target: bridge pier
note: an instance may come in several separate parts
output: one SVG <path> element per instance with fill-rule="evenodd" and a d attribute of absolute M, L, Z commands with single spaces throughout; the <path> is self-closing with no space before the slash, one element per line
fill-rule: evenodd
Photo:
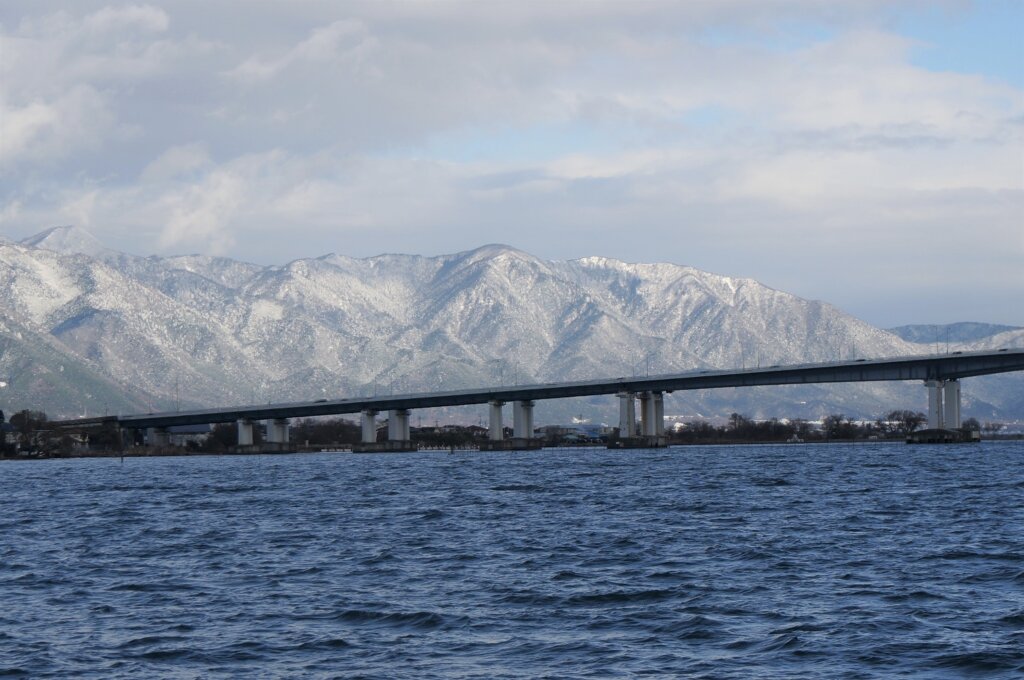
<path fill-rule="evenodd" d="M 283 419 L 275 419 L 268 421 L 266 429 L 267 435 L 266 439 L 268 443 L 281 444 L 287 444 L 289 441 L 289 420 Z"/>
<path fill-rule="evenodd" d="M 388 440 L 392 442 L 409 442 L 411 439 L 409 423 L 409 410 L 393 410 L 389 411 L 388 424 Z"/>
<path fill-rule="evenodd" d="M 534 401 L 524 400 L 522 401 L 515 401 L 513 405 L 513 436 L 517 439 L 528 439 L 533 437 L 533 413 Z"/>
<path fill-rule="evenodd" d="M 928 414 L 928 429 L 943 429 L 956 430 L 962 426 L 961 415 L 961 392 L 959 378 L 945 381 L 939 380 L 930 380 L 925 382 L 928 392 L 929 409 Z"/>
<path fill-rule="evenodd" d="M 619 401 L 619 437 L 609 443 L 609 448 L 655 448 L 668 446 L 664 428 L 664 410 L 663 393 L 658 390 L 639 394 L 624 392 L 618 393 Z M 634 400 L 639 397 L 641 408 L 640 432 L 637 434 Z"/>
<path fill-rule="evenodd" d="M 653 436 L 652 426 L 653 420 L 652 412 L 653 408 L 653 403 L 649 391 L 639 395 L 640 405 L 640 415 L 641 419 L 640 426 L 640 434 L 644 437 Z"/>
<path fill-rule="evenodd" d="M 662 391 L 653 391 L 644 393 L 642 397 L 642 433 L 648 447 L 663 447 L 667 445 L 664 429 L 664 404 Z"/>
<path fill-rule="evenodd" d="M 943 412 L 943 385 L 942 381 L 934 380 L 925 381 L 925 385 L 928 391 L 928 429 L 941 429 L 943 425 L 942 410 Z"/>
<path fill-rule="evenodd" d="M 660 437 L 665 437 L 665 423 L 664 400 L 664 394 L 658 391 L 655 406 L 655 411 L 656 435 Z"/>
<path fill-rule="evenodd" d="M 153 427 L 147 429 L 146 439 L 149 447 L 166 447 L 170 445 L 170 436 L 167 428 L 161 428 Z"/>
<path fill-rule="evenodd" d="M 959 378 L 945 380 L 928 380 L 924 383 L 928 391 L 929 408 L 927 429 L 910 433 L 907 438 L 907 443 L 954 443 L 980 441 L 980 435 L 977 431 L 970 432 L 962 430 L 961 407 L 961 391 Z"/>
<path fill-rule="evenodd" d="M 943 427 L 947 429 L 958 429 L 962 426 L 961 417 L 961 397 L 960 384 L 959 380 L 947 380 L 943 389 Z"/>
<path fill-rule="evenodd" d="M 490 414 L 488 440 L 480 445 L 481 450 L 532 450 L 542 448 L 542 441 L 533 436 L 534 430 L 533 412 L 534 402 L 530 400 L 513 401 L 513 437 L 505 440 L 502 419 L 502 410 L 503 402 L 497 401 L 489 401 Z"/>
<path fill-rule="evenodd" d="M 504 402 L 495 400 L 489 402 L 489 441 L 500 441 L 504 438 L 502 409 Z"/>
<path fill-rule="evenodd" d="M 635 437 L 635 413 L 634 394 L 627 392 L 618 392 L 617 396 L 619 400 L 619 439 Z"/>
<path fill-rule="evenodd" d="M 285 418 L 277 418 L 265 422 L 265 431 L 266 435 L 263 443 L 260 447 L 260 451 L 276 452 L 287 451 L 290 438 L 289 427 L 289 421 Z"/>
<path fill-rule="evenodd" d="M 254 432 L 253 428 L 254 424 L 252 420 L 244 418 L 237 421 L 237 445 L 239 448 L 246 447 L 250 447 L 254 445 Z"/>
<path fill-rule="evenodd" d="M 664 435 L 664 405 L 662 392 L 647 392 L 642 395 L 642 424 L 643 428 L 642 435 L 648 437 L 658 437 Z"/>
<path fill-rule="evenodd" d="M 378 411 L 366 408 L 361 413 L 362 442 L 352 445 L 352 451 L 362 453 L 385 452 L 398 452 L 415 451 L 416 447 L 411 441 L 409 421 L 409 411 L 404 409 L 389 410 L 387 438 L 383 441 L 377 441 L 377 427 L 376 418 Z"/>
<path fill-rule="evenodd" d="M 376 443 L 377 438 L 376 419 L 377 411 L 369 409 L 361 411 L 361 443 L 366 444 Z"/>

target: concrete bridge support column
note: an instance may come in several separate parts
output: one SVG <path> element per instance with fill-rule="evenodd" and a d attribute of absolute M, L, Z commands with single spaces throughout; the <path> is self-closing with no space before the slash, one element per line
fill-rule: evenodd
<path fill-rule="evenodd" d="M 505 402 L 497 401 L 489 401 L 489 441 L 502 441 L 503 435 L 502 408 Z"/>
<path fill-rule="evenodd" d="M 619 399 L 619 438 L 626 438 L 635 436 L 635 413 L 634 394 L 627 392 L 621 392 L 616 394 Z"/>
<path fill-rule="evenodd" d="M 409 410 L 399 409 L 401 410 L 390 410 L 388 416 L 388 440 L 406 442 L 411 440 L 409 425 Z"/>
<path fill-rule="evenodd" d="M 361 412 L 361 425 L 362 443 L 366 444 L 375 443 L 377 434 L 376 429 L 376 419 L 377 411 L 368 409 Z"/>
<path fill-rule="evenodd" d="M 653 395 L 653 415 L 654 435 L 660 438 L 665 435 L 664 416 L 664 397 L 662 392 L 655 392 Z"/>
<path fill-rule="evenodd" d="M 957 379 L 946 381 L 943 390 L 943 427 L 947 429 L 958 429 L 962 426 L 961 417 L 961 398 L 960 381 Z"/>
<path fill-rule="evenodd" d="M 165 447 L 170 445 L 170 436 L 168 430 L 165 428 L 148 428 L 147 433 L 147 444 L 152 447 Z"/>
<path fill-rule="evenodd" d="M 654 409 L 654 393 L 648 392 L 640 394 L 641 412 L 641 435 L 647 437 L 651 437 L 655 436 Z"/>
<path fill-rule="evenodd" d="M 273 443 L 284 444 L 289 442 L 289 423 L 288 419 L 273 419 L 267 423 L 266 429 L 267 435 L 267 443 Z"/>
<path fill-rule="evenodd" d="M 939 429 L 943 427 L 943 381 L 933 380 L 925 382 L 928 392 L 929 401 L 928 420 L 928 429 Z"/>
<path fill-rule="evenodd" d="M 533 413 L 534 401 L 523 400 L 514 402 L 513 409 L 513 423 L 514 437 L 518 439 L 529 439 L 533 437 Z"/>
<path fill-rule="evenodd" d="M 239 419 L 237 422 L 237 429 L 238 433 L 237 442 L 239 447 L 246 446 L 251 446 L 254 444 L 253 421 L 246 419 Z"/>
<path fill-rule="evenodd" d="M 513 401 L 513 433 L 511 438 L 505 439 L 504 434 L 502 412 L 503 402 L 494 400 L 489 402 L 489 423 L 488 440 L 480 443 L 480 451 L 499 451 L 528 450 L 541 448 L 541 443 L 539 439 L 534 438 L 533 401 Z"/>

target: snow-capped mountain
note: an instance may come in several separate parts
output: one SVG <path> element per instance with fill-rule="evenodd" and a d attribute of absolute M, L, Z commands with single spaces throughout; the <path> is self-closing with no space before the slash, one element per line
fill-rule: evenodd
<path fill-rule="evenodd" d="M 220 405 L 476 386 L 673 372 L 703 367 L 749 366 L 928 353 L 933 347 L 913 343 L 854 318 L 825 303 L 798 298 L 747 279 L 725 277 L 674 264 L 629 264 L 601 257 L 554 263 L 499 244 L 438 258 L 390 254 L 361 260 L 334 254 L 268 267 L 206 256 L 138 257 L 108 249 L 79 228 L 59 227 L 17 243 L 0 242 L 0 335 L 4 343 L 0 373 L 10 377 L 4 406 L 40 408 L 55 416 L 104 411 L 172 410 L 177 406 Z M 834 412 L 873 417 L 893 408 L 923 408 L 925 395 L 919 385 L 853 384 L 678 393 L 668 400 L 668 413 L 712 416 L 738 411 L 752 415 L 814 417 Z M 1018 375 L 969 380 L 965 385 L 965 413 L 979 418 L 1024 416 L 1024 381 Z M 600 421 L 614 417 L 607 398 L 539 404 L 538 417 L 567 420 L 567 414 L 583 413 Z M 979 341 L 1021 343 L 1020 331 L 1008 331 Z"/>
<path fill-rule="evenodd" d="M 106 255 L 116 255 L 117 253 L 108 249 L 97 239 L 87 231 L 71 226 L 59 226 L 48 229 L 33 236 L 23 239 L 20 243 L 25 246 L 50 250 L 63 253 L 75 253 L 98 257 Z"/>

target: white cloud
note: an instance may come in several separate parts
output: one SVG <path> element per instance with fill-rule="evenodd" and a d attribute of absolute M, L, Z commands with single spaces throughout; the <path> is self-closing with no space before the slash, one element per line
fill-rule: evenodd
<path fill-rule="evenodd" d="M 357 64 L 376 47 L 376 40 L 368 34 L 366 25 L 360 21 L 342 20 L 331 23 L 327 26 L 314 29 L 308 37 L 281 56 L 274 58 L 252 56 L 232 70 L 227 74 L 246 82 L 262 81 L 277 76 L 292 66 L 301 64 L 318 66 L 331 65 L 338 66 L 342 62 Z"/>
<path fill-rule="evenodd" d="M 61 207 L 62 222 L 87 228 L 94 227 L 93 216 L 96 211 L 97 202 L 100 198 L 100 192 L 96 190 L 86 190 L 74 193 Z"/>
<path fill-rule="evenodd" d="M 82 23 L 83 30 L 89 34 L 102 36 L 127 29 L 149 32 L 164 32 L 169 26 L 169 18 L 165 11 L 152 5 L 130 5 L 121 7 L 105 7 L 96 12 L 86 16 Z"/>
<path fill-rule="evenodd" d="M 230 230 L 226 228 L 237 215 L 248 193 L 243 179 L 228 171 L 217 171 L 208 176 L 202 183 L 183 191 L 166 195 L 159 202 L 160 206 L 168 210 L 168 215 L 160 235 L 159 244 L 162 248 L 169 248 L 197 244 L 205 251 L 217 254 L 224 253 L 235 241 Z"/>
<path fill-rule="evenodd" d="M 140 178 L 143 182 L 148 183 L 164 180 L 171 180 L 211 166 L 212 162 L 205 144 L 200 143 L 191 143 L 169 148 L 145 167 Z"/>
<path fill-rule="evenodd" d="M 21 164 L 33 166 L 72 156 L 78 151 L 99 147 L 102 138 L 114 127 L 114 117 L 102 95 L 89 86 L 77 86 L 48 101 L 34 101 L 20 106 L 11 104 L 0 98 L 0 176 L 8 176 Z"/>
<path fill-rule="evenodd" d="M 1024 192 L 1024 92 L 981 74 L 929 71 L 911 63 L 915 44 L 884 20 L 888 7 L 910 3 L 731 0 L 714 2 L 378 3 L 251 5 L 243 22 L 234 2 L 90 8 L 45 14 L 26 9 L 22 20 L 0 26 L 4 47 L 0 138 L 0 213 L 6 228 L 30 232 L 73 219 L 139 252 L 197 250 L 273 262 L 334 249 L 359 255 L 384 250 L 435 252 L 502 240 L 553 258 L 594 254 L 685 262 L 737 275 L 753 275 L 819 298 L 856 288 L 857 264 L 870 256 L 882 279 L 916 275 L 924 283 L 949 251 L 932 245 L 970 224 L 976 239 L 1007 244 L 998 255 L 1020 265 L 1024 242 L 1019 223 Z M 1015 281 L 990 253 L 957 250 L 960 279 L 993 290 L 992 272 Z M 801 252 L 834 251 L 829 271 L 813 275 Z M 860 236 L 887 237 L 905 252 L 878 254 Z"/>
<path fill-rule="evenodd" d="M 125 104 L 136 94 L 136 84 L 166 74 L 211 52 L 216 46 L 188 35 L 180 40 L 167 40 L 162 37 L 169 27 L 169 18 L 165 11 L 154 6 L 132 5 L 124 7 L 105 7 L 80 17 L 65 11 L 26 17 L 16 24 L 0 24 L 2 88 L 0 92 L 0 170 L 9 177 L 19 170 L 32 171 L 44 166 L 52 171 L 55 159 L 71 163 L 112 143 L 117 144 L 139 130 L 152 133 L 148 123 L 131 120 Z M 99 168 L 97 174 L 106 175 L 110 170 Z"/>

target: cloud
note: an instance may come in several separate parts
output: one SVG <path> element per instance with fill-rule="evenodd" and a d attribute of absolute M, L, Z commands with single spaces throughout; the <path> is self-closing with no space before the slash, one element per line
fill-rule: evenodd
<path fill-rule="evenodd" d="M 101 139 L 114 128 L 115 118 L 103 96 L 91 87 L 80 85 L 48 101 L 33 101 L 20 106 L 9 104 L 0 97 L 0 176 L 7 176 L 20 166 L 45 164 L 54 160 L 71 156 L 84 149 L 97 148 L 101 143 Z"/>
<path fill-rule="evenodd" d="M 122 7 L 105 7 L 80 17 L 65 11 L 24 17 L 16 24 L 0 24 L 2 84 L 0 91 L 0 169 L 7 177 L 18 171 L 54 170 L 58 159 L 82 171 L 81 160 L 111 144 L 117 144 L 140 133 L 150 133 L 152 121 L 133 120 L 127 103 L 138 94 L 137 86 L 194 66 L 197 59 L 209 56 L 216 46 L 190 35 L 174 41 L 163 37 L 171 23 L 165 11 L 152 6 L 134 5 Z M 99 175 L 109 174 L 110 169 L 101 167 L 87 168 Z"/>
<path fill-rule="evenodd" d="M 231 231 L 225 228 L 237 216 L 245 198 L 250 193 L 243 179 L 229 171 L 219 170 L 206 177 L 203 182 L 184 191 L 171 193 L 160 198 L 159 205 L 167 210 L 167 217 L 160 235 L 159 244 L 162 248 L 199 244 L 204 251 L 216 254 L 224 253 L 234 242 Z"/>
<path fill-rule="evenodd" d="M 308 37 L 281 56 L 274 58 L 252 56 L 226 74 L 247 83 L 252 83 L 269 79 L 279 75 L 290 67 L 304 64 L 322 67 L 326 65 L 340 66 L 343 62 L 358 63 L 376 46 L 376 40 L 368 34 L 367 27 L 360 21 L 342 20 L 314 29 Z"/>
<path fill-rule="evenodd" d="M 105 7 L 85 17 L 81 24 L 84 32 L 92 35 L 103 36 L 126 29 L 157 33 L 165 31 L 169 28 L 169 18 L 165 11 L 157 7 L 149 5 L 130 5 L 122 7 Z"/>
<path fill-rule="evenodd" d="M 169 26 L 169 18 L 162 9 L 149 6 L 128 6 L 119 8 L 107 7 L 80 17 L 65 11 L 26 17 L 11 31 L 7 25 L 0 25 L 0 34 L 4 42 L 4 56 L 5 98 L 13 101 L 51 96 L 73 86 L 90 85 L 96 87 L 100 82 L 115 79 L 146 77 L 154 72 L 162 59 L 166 59 L 173 43 L 162 37 Z M 189 47 L 193 51 L 198 47 L 193 40 Z"/>
<path fill-rule="evenodd" d="M 146 166 L 141 175 L 140 180 L 145 183 L 149 183 L 175 179 L 195 172 L 211 166 L 212 162 L 205 144 L 199 143 L 191 143 L 169 148 L 158 157 Z"/>
<path fill-rule="evenodd" d="M 1024 290 L 1011 265 L 1024 255 L 1019 219 L 1024 195 L 1024 92 L 984 73 L 926 70 L 913 62 L 918 43 L 897 31 L 891 15 L 919 11 L 919 3 L 738 0 L 682 3 L 653 1 L 641 3 L 301 3 L 252 5 L 242 18 L 235 3 L 105 6 L 47 13 L 26 3 L 20 19 L 0 26 L 4 47 L 4 87 L 0 102 L 0 221 L 8 231 L 27 233 L 70 220 L 87 221 L 99 236 L 139 252 L 208 251 L 269 262 L 334 250 L 361 255 L 387 250 L 440 252 L 499 240 L 551 258 L 601 254 L 637 260 L 666 259 L 752 277 L 816 297 L 854 295 L 864 260 L 878 270 L 872 281 L 915 279 L 933 286 L 933 272 L 956 251 L 958 278 L 979 290 Z M 967 225 L 978 240 L 1005 244 L 995 254 L 948 246 Z M 950 20 L 975 8 L 950 2 Z M 870 239 L 894 244 L 899 252 L 880 250 Z M 816 258 L 829 251 L 827 268 Z"/>

